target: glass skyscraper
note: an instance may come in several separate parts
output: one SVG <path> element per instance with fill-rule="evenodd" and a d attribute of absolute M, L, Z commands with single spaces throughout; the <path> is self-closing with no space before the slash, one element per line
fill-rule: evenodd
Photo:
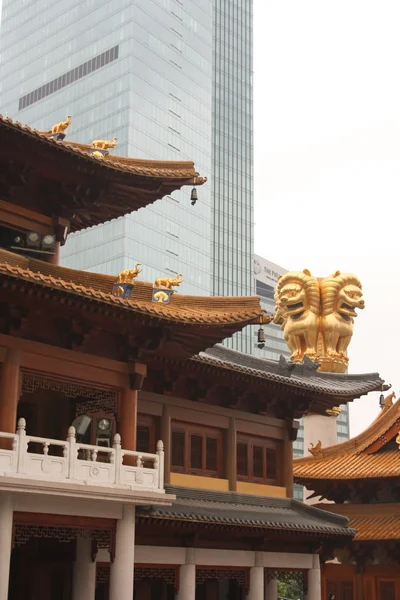
<path fill-rule="evenodd" d="M 43 131 L 69 114 L 73 116 L 66 138 L 90 144 L 95 139 L 119 138 L 114 153 L 130 157 L 172 160 L 193 160 L 200 174 L 209 178 L 208 183 L 198 189 L 198 203 L 192 207 L 188 188 L 134 214 L 71 236 L 62 257 L 64 265 L 79 269 L 115 274 L 137 262 L 143 265 L 142 277 L 150 282 L 160 275 L 183 274 L 182 293 L 240 295 L 253 293 L 252 266 L 253 239 L 252 72 L 252 0 L 55 0 L 4 0 L 1 28 L 0 113 Z M 230 341 L 230 346 L 249 351 L 250 337 L 245 335 Z"/>

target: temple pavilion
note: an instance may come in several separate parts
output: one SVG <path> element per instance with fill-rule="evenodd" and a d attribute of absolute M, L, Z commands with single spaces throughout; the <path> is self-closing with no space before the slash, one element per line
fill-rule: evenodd
<path fill-rule="evenodd" d="M 323 417 L 333 407 L 383 387 L 378 374 L 355 375 L 320 372 L 318 363 L 307 357 L 295 363 L 267 361 L 230 350 L 220 343 L 247 326 L 267 327 L 273 316 L 265 314 L 257 297 L 196 297 L 177 293 L 182 277 L 161 276 L 149 283 L 139 263 L 121 273 L 106 275 L 72 270 L 59 266 L 59 250 L 71 233 L 142 208 L 184 186 L 195 188 L 206 183 L 190 162 L 166 162 L 123 158 L 112 155 L 113 141 L 98 140 L 85 146 L 65 140 L 70 117 L 42 133 L 0 117 L 0 600 L 161 600 L 276 600 L 278 578 L 296 578 L 308 600 L 321 599 L 320 558 L 350 545 L 355 533 L 346 516 L 326 512 L 293 500 L 292 446 L 302 416 L 309 412 Z"/>
<path fill-rule="evenodd" d="M 380 414 L 367 430 L 356 437 L 340 444 L 320 449 L 314 456 L 296 459 L 294 463 L 294 474 L 297 481 L 313 491 L 312 496 L 331 503 L 315 505 L 334 514 L 348 517 L 351 528 L 356 531 L 355 537 L 344 549 L 336 550 L 333 556 L 326 555 L 322 569 L 322 597 L 334 592 L 337 600 L 398 600 L 400 596 L 400 406 L 400 399 L 393 404 L 393 393 L 384 400 Z"/>

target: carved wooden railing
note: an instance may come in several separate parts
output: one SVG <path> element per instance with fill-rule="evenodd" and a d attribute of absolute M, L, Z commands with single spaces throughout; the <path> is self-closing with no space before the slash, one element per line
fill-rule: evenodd
<path fill-rule="evenodd" d="M 151 454 L 121 449 L 121 439 L 119 433 L 114 436 L 112 447 L 94 446 L 77 442 L 75 429 L 72 425 L 68 431 L 68 436 L 66 441 L 26 435 L 26 420 L 22 418 L 18 422 L 17 432 L 13 434 L 0 432 L 1 445 L 0 450 L 0 475 L 22 477 L 41 480 L 77 483 L 92 485 L 110 486 L 116 488 L 146 491 L 164 492 L 164 453 L 162 440 L 157 442 L 157 454 Z"/>

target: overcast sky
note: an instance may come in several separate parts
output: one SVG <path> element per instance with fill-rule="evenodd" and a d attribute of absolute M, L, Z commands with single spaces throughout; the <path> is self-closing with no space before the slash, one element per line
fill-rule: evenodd
<path fill-rule="evenodd" d="M 315 276 L 326 276 L 337 269 L 355 273 L 362 281 L 366 307 L 355 321 L 355 331 L 350 348 L 350 373 L 378 371 L 400 393 L 399 352 L 397 346 L 400 335 L 399 267 L 400 131 L 399 27 L 400 5 L 397 0 L 254 0 L 255 47 L 254 51 L 255 105 L 255 249 L 257 253 L 291 270 L 310 269 Z M 351 434 L 355 435 L 367 426 L 378 412 L 378 393 L 354 401 L 351 411 Z"/>

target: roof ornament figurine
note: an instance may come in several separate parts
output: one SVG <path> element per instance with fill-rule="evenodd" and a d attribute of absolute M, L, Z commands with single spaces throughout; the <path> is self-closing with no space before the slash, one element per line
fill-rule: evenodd
<path fill-rule="evenodd" d="M 352 339 L 354 319 L 357 315 L 356 309 L 363 309 L 365 305 L 362 295 L 361 281 L 354 274 L 342 274 L 339 270 L 327 278 L 315 278 L 309 270 L 305 269 L 301 272 L 289 272 L 279 278 L 275 294 L 275 314 L 274 323 L 280 324 L 286 342 L 292 353 L 291 360 L 295 362 L 302 362 L 307 357 L 314 362 L 319 362 L 319 371 L 345 373 L 348 367 L 347 347 Z"/>
<path fill-rule="evenodd" d="M 112 141 L 104 140 L 95 140 L 92 142 L 92 146 L 90 154 L 96 158 L 102 159 L 109 154 L 108 150 L 116 147 L 117 143 L 117 138 L 113 137 Z"/>
<path fill-rule="evenodd" d="M 160 277 L 155 280 L 153 288 L 152 297 L 152 302 L 157 303 L 169 304 L 171 297 L 174 292 L 173 287 L 178 287 L 183 280 L 181 273 L 178 273 L 176 278 L 172 277 Z"/>
<path fill-rule="evenodd" d="M 134 269 L 128 269 L 120 272 L 113 286 L 112 291 L 112 295 L 119 297 L 123 299 L 129 299 L 131 295 L 134 285 L 134 281 L 142 271 L 140 262 L 136 264 Z"/>
<path fill-rule="evenodd" d="M 332 416 L 337 417 L 341 414 L 342 410 L 340 406 L 335 406 L 330 409 L 326 409 L 326 411 L 325 411 L 328 416 Z"/>
<path fill-rule="evenodd" d="M 322 450 L 322 444 L 320 439 L 315 446 L 313 445 L 315 444 L 311 443 L 309 449 L 308 447 L 308 451 L 312 454 L 314 458 L 322 458 L 323 455 Z"/>
<path fill-rule="evenodd" d="M 53 125 L 50 131 L 40 132 L 41 133 L 45 133 L 50 139 L 54 139 L 56 141 L 60 141 L 64 140 L 66 136 L 65 132 L 68 127 L 71 123 L 72 117 L 71 115 L 67 115 L 66 119 L 57 123 Z"/>

